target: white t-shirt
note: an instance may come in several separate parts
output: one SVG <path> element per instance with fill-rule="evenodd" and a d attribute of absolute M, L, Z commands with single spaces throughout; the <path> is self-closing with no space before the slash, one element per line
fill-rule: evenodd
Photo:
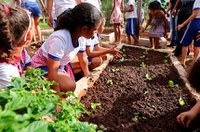
<path fill-rule="evenodd" d="M 100 10 L 100 5 L 99 0 L 86 0 L 83 2 L 86 2 L 91 4 L 95 6 L 96 7 L 98 7 L 96 8 Z"/>
<path fill-rule="evenodd" d="M 17 67 L 16 67 L 11 64 L 4 63 L 0 63 L 0 88 L 5 88 L 10 86 L 10 84 L 12 77 L 20 77 L 19 71 Z"/>
<path fill-rule="evenodd" d="M 91 39 L 87 39 L 86 43 L 86 47 L 90 47 L 90 50 L 93 51 L 95 46 L 99 44 L 99 39 L 96 33 Z"/>
<path fill-rule="evenodd" d="M 52 33 L 49 37 L 43 44 L 41 47 L 41 48 L 32 58 L 31 63 L 33 67 L 47 66 L 47 59 L 50 58 L 51 58 L 57 61 L 60 61 L 60 66 L 64 66 L 70 62 L 77 54 L 79 52 L 85 52 L 85 47 L 84 43 L 80 43 L 80 40 L 77 41 L 79 41 L 79 45 L 78 47 L 74 47 L 74 45 L 73 45 L 71 36 L 70 31 L 62 29 L 64 30 L 59 30 Z"/>
<path fill-rule="evenodd" d="M 200 18 L 200 0 L 195 0 L 193 7 L 193 10 L 198 9 L 199 11 L 199 12 L 196 18 Z"/>
<path fill-rule="evenodd" d="M 67 9 L 72 8 L 74 8 L 77 4 L 76 0 L 54 0 L 55 6 L 55 13 L 57 17 L 61 14 Z"/>
<path fill-rule="evenodd" d="M 130 12 L 126 12 L 126 19 L 133 18 L 137 18 L 137 10 L 135 0 L 128 0 L 128 2 L 126 4 L 126 10 L 129 10 L 131 5 L 133 6 L 134 10 L 135 11 Z"/>
<path fill-rule="evenodd" d="M 38 2 L 35 0 L 22 0 L 22 3 L 29 2 Z"/>

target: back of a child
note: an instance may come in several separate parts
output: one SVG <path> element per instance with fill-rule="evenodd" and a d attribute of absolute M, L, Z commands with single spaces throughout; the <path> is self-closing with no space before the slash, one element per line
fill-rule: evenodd
<path fill-rule="evenodd" d="M 27 11 L 19 7 L 9 7 L 6 5 L 2 3 L 0 3 L 0 43 L 1 41 L 0 50 L 0 87 L 2 88 L 9 87 L 12 77 L 20 77 L 20 73 L 21 75 L 23 70 L 21 63 L 20 65 L 21 57 L 21 52 L 26 44 L 32 39 L 30 30 L 31 28 L 31 19 Z"/>

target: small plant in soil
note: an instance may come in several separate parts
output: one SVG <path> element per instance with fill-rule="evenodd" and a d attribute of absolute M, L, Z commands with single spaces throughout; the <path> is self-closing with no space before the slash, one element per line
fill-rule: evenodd
<path fill-rule="evenodd" d="M 124 52 L 126 52 L 126 50 L 124 49 L 121 50 Z"/>
<path fill-rule="evenodd" d="M 163 60 L 163 63 L 167 63 L 169 60 L 169 56 L 165 56 Z"/>
<path fill-rule="evenodd" d="M 113 85 L 113 81 L 109 79 L 109 80 L 106 81 L 106 84 L 109 86 Z"/>
<path fill-rule="evenodd" d="M 91 108 L 94 110 L 98 108 L 98 107 L 102 105 L 99 103 L 91 103 Z"/>
<path fill-rule="evenodd" d="M 137 113 L 134 113 L 134 117 L 131 119 L 135 122 L 137 122 L 139 118 L 139 112 L 135 112 Z"/>
<path fill-rule="evenodd" d="M 123 57 L 119 60 L 122 62 L 123 62 L 125 58 Z"/>
<path fill-rule="evenodd" d="M 140 65 L 140 67 L 145 68 L 146 66 L 146 65 L 143 61 Z"/>
<path fill-rule="evenodd" d="M 170 88 L 172 88 L 179 87 L 177 83 L 176 85 L 173 81 L 174 80 L 169 80 L 168 83 Z"/>
<path fill-rule="evenodd" d="M 151 81 L 152 79 L 149 74 L 146 74 L 145 76 L 147 80 Z"/>
<path fill-rule="evenodd" d="M 144 95 L 146 95 L 150 92 L 147 90 L 146 90 L 144 91 Z"/>
<path fill-rule="evenodd" d="M 179 105 L 182 106 L 186 105 L 185 104 L 185 103 L 182 97 L 180 97 L 178 101 L 179 101 Z"/>
<path fill-rule="evenodd" d="M 142 59 L 146 57 L 145 55 L 141 55 L 140 58 Z"/>
<path fill-rule="evenodd" d="M 142 53 L 145 55 L 147 55 L 149 50 L 148 49 L 144 49 L 146 50 Z"/>
<path fill-rule="evenodd" d="M 123 53 L 123 57 L 126 57 L 128 55 L 124 54 Z"/>
<path fill-rule="evenodd" d="M 116 68 L 111 69 L 112 72 L 117 72 L 121 70 L 117 68 Z"/>

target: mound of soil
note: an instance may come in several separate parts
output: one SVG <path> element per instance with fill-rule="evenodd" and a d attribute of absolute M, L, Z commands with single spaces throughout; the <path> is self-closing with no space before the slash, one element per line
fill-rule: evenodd
<path fill-rule="evenodd" d="M 81 101 L 90 113 L 89 115 L 82 115 L 80 120 L 98 124 L 101 129 L 108 131 L 118 131 L 120 132 L 125 131 L 129 132 L 136 131 L 162 131 L 171 132 L 200 130 L 200 120 L 198 119 L 191 124 L 190 128 L 185 128 L 176 122 L 176 118 L 178 114 L 191 108 L 195 103 L 195 99 L 191 97 L 184 83 L 181 79 L 176 69 L 170 60 L 166 53 L 162 53 L 150 50 L 146 50 L 138 48 L 124 47 L 122 50 L 124 54 L 124 59 L 111 61 L 92 88 L 88 89 L 86 96 L 83 97 Z M 91 107 L 91 103 L 100 103 L 100 106 L 95 109 Z M 185 104 L 182 107 L 179 102 L 180 97 L 183 99 Z M 174 84 L 174 86 L 169 86 L 170 79 Z"/>

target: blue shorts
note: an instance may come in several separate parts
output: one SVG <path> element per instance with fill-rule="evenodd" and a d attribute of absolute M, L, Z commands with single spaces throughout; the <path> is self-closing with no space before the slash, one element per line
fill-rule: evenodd
<path fill-rule="evenodd" d="M 196 37 L 198 34 L 199 29 L 200 31 L 200 18 L 196 19 L 198 18 L 194 19 L 193 19 L 188 25 L 183 37 L 181 41 L 181 44 L 184 46 L 189 46 L 191 43 L 193 39 L 194 41 L 194 46 L 196 47 L 200 47 L 200 41 L 197 41 Z"/>
<path fill-rule="evenodd" d="M 27 9 L 31 12 L 31 16 L 34 18 L 35 17 L 41 17 L 42 16 L 39 6 L 37 2 L 26 2 L 21 4 L 22 7 Z"/>
<path fill-rule="evenodd" d="M 129 36 L 130 35 L 136 34 L 136 26 L 137 18 L 129 18 L 127 21 L 126 28 L 126 32 Z"/>
<path fill-rule="evenodd" d="M 89 66 L 92 62 L 92 57 L 88 57 L 88 64 Z"/>

